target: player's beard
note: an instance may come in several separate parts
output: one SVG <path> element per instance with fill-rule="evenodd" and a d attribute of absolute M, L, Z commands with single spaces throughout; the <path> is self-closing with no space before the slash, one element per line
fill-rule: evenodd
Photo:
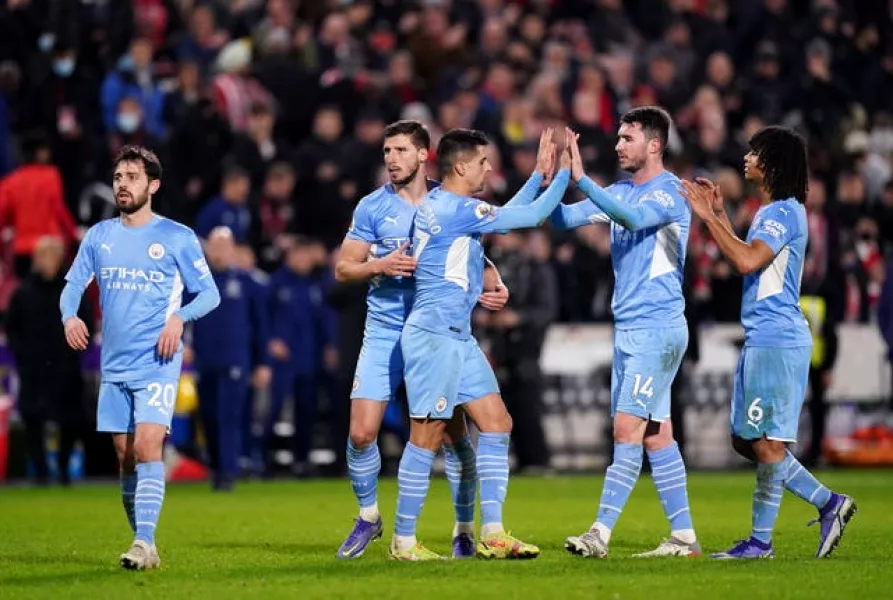
<path fill-rule="evenodd" d="M 629 173 L 634 174 L 644 168 L 646 162 L 645 158 L 641 158 L 637 160 L 635 160 L 627 157 L 627 161 L 625 165 L 621 165 L 621 169 Z"/>
<path fill-rule="evenodd" d="M 116 203 L 120 211 L 125 214 L 130 215 L 136 213 L 148 203 L 149 197 L 148 190 L 144 194 L 138 195 L 130 194 L 131 196 L 132 202 L 126 205 L 122 205 L 116 197 Z"/>
<path fill-rule="evenodd" d="M 400 187 L 408 185 L 415 178 L 419 171 L 421 167 L 421 162 L 417 162 L 413 169 L 411 170 L 410 174 L 405 177 L 398 180 L 392 180 L 393 186 Z"/>

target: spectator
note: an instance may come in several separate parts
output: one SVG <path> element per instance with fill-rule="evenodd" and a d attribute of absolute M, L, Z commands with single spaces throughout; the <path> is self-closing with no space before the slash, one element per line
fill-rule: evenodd
<path fill-rule="evenodd" d="M 153 137 L 160 137 L 164 134 L 163 119 L 163 93 L 155 79 L 153 59 L 153 46 L 148 38 L 136 38 L 131 44 L 128 53 L 121 57 L 115 70 L 108 74 L 102 84 L 101 93 L 101 103 L 103 123 L 106 132 L 110 134 L 116 131 L 119 108 L 125 98 L 133 98 L 141 106 L 146 132 Z"/>
<path fill-rule="evenodd" d="M 61 238 L 66 248 L 78 237 L 75 224 L 64 202 L 62 181 L 59 171 L 51 162 L 51 152 L 47 139 L 40 135 L 31 135 L 22 142 L 26 163 L 7 176 L 0 184 L 0 228 L 11 225 L 13 232 L 13 249 L 16 275 L 20 278 L 26 277 L 31 269 L 31 260 L 40 239 L 46 236 L 55 236 Z"/>
<path fill-rule="evenodd" d="M 241 167 L 234 166 L 229 168 L 224 174 L 220 195 L 210 201 L 197 216 L 196 223 L 196 233 L 203 238 L 207 238 L 213 229 L 219 226 L 226 226 L 232 233 L 232 237 L 238 245 L 247 242 L 256 230 L 257 220 L 248 204 L 251 187 L 249 174 Z"/>
<path fill-rule="evenodd" d="M 59 237 L 44 236 L 36 243 L 33 260 L 34 270 L 12 296 L 7 315 L 6 331 L 9 343 L 18 367 L 21 386 L 18 398 L 18 407 L 25 426 L 29 458 L 32 462 L 37 483 L 47 484 L 49 473 L 45 449 L 46 426 L 51 420 L 57 424 L 59 433 L 57 462 L 60 481 L 64 486 L 69 483 L 69 461 L 76 440 L 85 433 L 86 417 L 83 396 L 85 390 L 79 354 L 67 346 L 59 313 L 59 298 L 65 283 L 62 270 L 65 248 L 63 241 Z M 92 330 L 93 322 L 89 301 L 86 297 L 82 300 L 79 316 Z"/>

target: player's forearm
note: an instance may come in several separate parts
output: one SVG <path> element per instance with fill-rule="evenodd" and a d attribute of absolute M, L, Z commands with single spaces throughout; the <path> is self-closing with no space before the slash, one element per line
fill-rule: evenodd
<path fill-rule="evenodd" d="M 342 259 L 337 262 L 335 272 L 335 280 L 342 283 L 360 283 L 365 282 L 382 273 L 381 264 L 378 259 L 360 262 L 351 260 L 346 260 Z"/>
<path fill-rule="evenodd" d="M 730 232 L 734 234 L 735 228 L 727 214 L 724 209 L 714 213 L 723 225 L 727 227 Z"/>
<path fill-rule="evenodd" d="M 586 225 L 592 222 L 584 207 L 587 204 L 592 204 L 588 200 L 584 200 L 570 205 L 559 204 L 550 216 L 550 221 L 553 227 L 561 230 L 572 229 Z"/>
<path fill-rule="evenodd" d="M 82 297 L 86 286 L 82 286 L 68 281 L 64 287 L 60 297 L 60 308 L 63 324 L 71 318 L 77 316 L 79 311 Z"/>
<path fill-rule="evenodd" d="M 719 216 L 714 216 L 706 221 L 707 226 L 722 253 L 733 266 L 739 274 L 746 275 L 756 270 L 759 266 L 759 257 L 756 249 L 739 238 L 734 234 L 732 229 L 727 226 Z"/>
<path fill-rule="evenodd" d="M 504 205 L 504 207 L 529 205 L 536 199 L 541 187 L 543 180 L 542 174 L 535 170 L 518 192 Z"/>
<path fill-rule="evenodd" d="M 612 220 L 626 229 L 633 232 L 660 224 L 654 217 L 654 211 L 646 211 L 642 206 L 635 206 L 619 200 L 608 194 L 585 174 L 577 183 L 577 187 L 586 194 L 586 196 Z"/>
<path fill-rule="evenodd" d="M 570 169 L 561 169 L 555 176 L 551 183 L 532 206 L 536 209 L 537 224 L 543 222 L 555 209 L 561 202 L 567 189 L 570 178 Z"/>
<path fill-rule="evenodd" d="M 178 310 L 176 313 L 184 322 L 188 322 L 197 320 L 209 313 L 220 304 L 220 296 L 216 286 L 199 292 L 195 298 L 185 306 Z"/>

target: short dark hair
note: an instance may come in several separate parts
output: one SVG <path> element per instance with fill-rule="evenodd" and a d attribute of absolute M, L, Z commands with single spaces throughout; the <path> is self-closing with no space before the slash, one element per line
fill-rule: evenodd
<path fill-rule="evenodd" d="M 39 154 L 42 150 L 51 151 L 51 145 L 49 137 L 42 131 L 32 131 L 21 137 L 21 151 L 26 162 L 31 163 L 36 161 Z"/>
<path fill-rule="evenodd" d="M 772 200 L 784 200 L 792 197 L 805 204 L 808 188 L 809 173 L 806 141 L 801 135 L 789 128 L 780 126 L 767 126 L 755 133 L 749 142 L 750 149 L 758 158 L 760 169 L 763 173 L 763 186 L 769 193 Z"/>
<path fill-rule="evenodd" d="M 138 162 L 143 164 L 147 177 L 149 181 L 160 180 L 162 176 L 162 167 L 160 161 L 155 153 L 147 148 L 136 145 L 125 145 L 119 151 L 113 162 L 112 169 L 114 173 L 121 162 Z"/>
<path fill-rule="evenodd" d="M 420 122 L 415 120 L 402 120 L 389 124 L 384 130 L 384 138 L 386 139 L 400 135 L 407 135 L 410 139 L 411 143 L 418 149 L 429 150 L 431 142 L 430 134 L 426 126 Z"/>
<path fill-rule="evenodd" d="M 458 160 L 464 156 L 475 151 L 478 147 L 490 145 L 490 141 L 485 133 L 477 130 L 465 129 L 452 129 L 443 135 L 437 147 L 437 163 L 441 178 L 446 176 L 453 168 Z"/>
<path fill-rule="evenodd" d="M 662 108 L 655 106 L 636 107 L 624 114 L 621 118 L 621 123 L 630 124 L 639 124 L 647 140 L 655 138 L 659 140 L 662 155 L 666 154 L 670 128 L 672 123 L 672 119 L 668 112 Z"/>
<path fill-rule="evenodd" d="M 235 179 L 250 179 L 250 175 L 247 169 L 240 165 L 232 163 L 226 166 L 223 172 L 222 181 L 225 183 Z"/>

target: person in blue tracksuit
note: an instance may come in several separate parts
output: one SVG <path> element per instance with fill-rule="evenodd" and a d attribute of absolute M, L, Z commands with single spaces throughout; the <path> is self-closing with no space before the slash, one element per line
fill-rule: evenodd
<path fill-rule="evenodd" d="M 231 232 L 226 226 L 213 229 L 208 238 L 206 252 L 221 298 L 220 306 L 209 319 L 197 322 L 193 330 L 193 342 L 198 380 L 199 406 L 206 438 L 210 466 L 213 472 L 213 486 L 215 490 L 230 490 L 238 473 L 238 461 L 242 446 L 244 408 L 252 383 L 259 386 L 265 385 L 272 378 L 267 349 L 269 337 L 269 325 L 265 293 L 249 273 L 236 267 L 235 243 Z"/>
<path fill-rule="evenodd" d="M 269 386 L 272 371 L 268 369 L 260 373 L 260 377 L 255 377 L 248 392 L 241 416 L 241 432 L 240 470 L 247 474 L 259 474 L 263 469 L 262 453 L 259 444 L 258 433 L 255 428 L 255 408 L 256 404 L 266 405 L 268 401 L 264 395 L 269 393 Z M 256 291 L 260 293 L 265 315 L 269 321 L 269 297 L 270 275 L 257 267 L 255 254 L 250 246 L 244 244 L 236 246 L 236 262 L 237 268 L 248 273 L 256 285 Z M 264 356 L 269 357 L 265 350 Z"/>
<path fill-rule="evenodd" d="M 314 271 L 318 264 L 317 255 L 311 240 L 299 238 L 287 252 L 285 263 L 272 277 L 269 291 L 272 335 L 269 350 L 272 357 L 273 377 L 270 395 L 270 407 L 264 427 L 264 447 L 269 449 L 274 426 L 288 397 L 293 397 L 293 418 L 295 429 L 293 449 L 294 457 L 292 468 L 295 475 L 302 476 L 312 474 L 313 470 L 309 460 L 318 402 L 318 377 L 321 355 L 331 355 L 335 350 L 334 328 L 326 325 L 332 322 L 325 300 L 324 289 Z"/>
<path fill-rule="evenodd" d="M 330 264 L 330 258 L 322 242 L 315 241 L 312 245 L 316 262 L 314 277 L 323 300 L 319 313 L 321 318 L 317 328 L 320 334 L 317 344 L 319 358 L 316 367 L 318 385 L 326 399 L 327 429 L 329 433 L 328 447 L 334 451 L 336 456 L 335 464 L 325 467 L 332 474 L 340 474 L 340 467 L 346 465 L 345 446 L 342 439 L 333 439 L 337 437 L 335 424 L 347 419 L 349 415 L 343 414 L 345 407 L 340 394 L 339 369 L 340 360 L 339 347 L 338 312 L 329 302 L 330 291 L 335 283 L 334 274 L 334 264 Z"/>

